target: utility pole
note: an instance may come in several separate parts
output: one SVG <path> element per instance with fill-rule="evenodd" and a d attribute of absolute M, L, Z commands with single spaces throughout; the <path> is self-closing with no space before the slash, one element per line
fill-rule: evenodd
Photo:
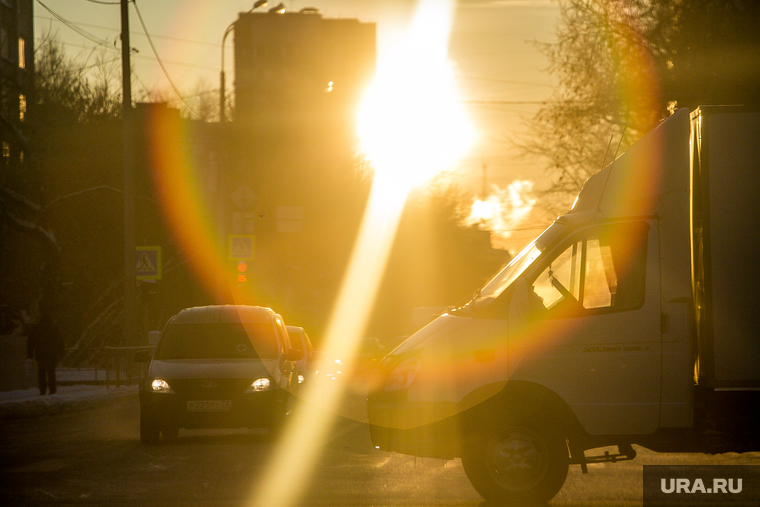
<path fill-rule="evenodd" d="M 134 155 L 133 150 L 134 136 L 133 115 L 131 99 L 131 74 L 128 8 L 129 0 L 121 0 L 121 37 L 123 96 L 122 104 L 123 126 L 123 179 L 124 223 L 124 277 L 125 287 L 124 298 L 125 302 L 124 341 L 126 346 L 138 346 L 137 315 L 137 300 L 135 242 L 135 220 Z"/>

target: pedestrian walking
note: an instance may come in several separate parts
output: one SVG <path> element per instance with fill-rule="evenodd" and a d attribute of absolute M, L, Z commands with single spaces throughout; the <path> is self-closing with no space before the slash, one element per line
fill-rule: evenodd
<path fill-rule="evenodd" d="M 38 323 L 31 331 L 27 340 L 27 350 L 28 358 L 37 360 L 38 366 L 38 378 L 40 395 L 53 394 L 57 392 L 55 369 L 58 362 L 62 356 L 64 351 L 63 337 L 49 313 L 42 314 Z"/>

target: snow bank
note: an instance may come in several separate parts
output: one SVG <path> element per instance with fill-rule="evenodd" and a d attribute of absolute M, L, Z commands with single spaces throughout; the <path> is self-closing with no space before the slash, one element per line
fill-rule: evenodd
<path fill-rule="evenodd" d="M 71 386 L 60 386 L 56 394 L 40 396 L 38 388 L 0 392 L 0 419 L 33 417 L 89 408 L 107 403 L 120 398 L 132 396 L 138 398 L 138 386 L 114 387 L 107 387 L 100 385 L 75 385 Z"/>

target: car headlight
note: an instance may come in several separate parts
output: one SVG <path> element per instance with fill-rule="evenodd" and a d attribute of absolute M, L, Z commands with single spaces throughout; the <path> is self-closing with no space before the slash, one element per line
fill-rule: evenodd
<path fill-rule="evenodd" d="M 167 382 L 163 379 L 157 378 L 152 381 L 150 385 L 150 391 L 156 393 L 174 394 L 174 392 Z"/>
<path fill-rule="evenodd" d="M 300 384 L 304 383 L 305 379 L 305 376 L 302 374 L 298 374 L 297 376 L 297 380 L 298 384 Z"/>
<path fill-rule="evenodd" d="M 272 382 L 270 378 L 266 377 L 255 379 L 252 383 L 246 390 L 245 392 L 248 393 L 266 391 L 271 389 L 274 387 Z"/>
<path fill-rule="evenodd" d="M 384 391 L 393 391 L 407 389 L 414 383 L 421 367 L 421 360 L 417 358 L 407 358 L 399 363 L 391 372 L 386 379 L 384 386 Z"/>

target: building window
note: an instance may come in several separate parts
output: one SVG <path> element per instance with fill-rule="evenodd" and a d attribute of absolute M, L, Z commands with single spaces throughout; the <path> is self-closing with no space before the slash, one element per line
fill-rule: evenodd
<path fill-rule="evenodd" d="M 22 93 L 19 97 L 19 120 L 23 122 L 26 118 L 27 107 L 27 103 L 26 96 Z"/>
<path fill-rule="evenodd" d="M 10 57 L 10 45 L 9 41 L 8 32 L 5 28 L 0 28 L 0 57 L 9 61 Z"/>
<path fill-rule="evenodd" d="M 23 37 L 19 37 L 19 68 L 24 69 L 26 68 L 25 53 L 25 41 Z"/>
<path fill-rule="evenodd" d="M 10 98 L 12 95 L 9 86 L 4 83 L 0 85 L 0 113 L 10 118 L 12 117 L 11 112 L 11 102 Z"/>
<path fill-rule="evenodd" d="M 8 165 L 9 165 L 10 159 L 10 146 L 8 142 L 4 141 L 3 140 L 2 147 L 2 160 L 3 164 Z"/>

